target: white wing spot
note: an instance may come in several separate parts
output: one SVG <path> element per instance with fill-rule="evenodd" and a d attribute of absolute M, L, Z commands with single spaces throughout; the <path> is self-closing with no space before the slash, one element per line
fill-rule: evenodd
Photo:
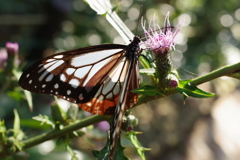
<path fill-rule="evenodd" d="M 92 77 L 105 65 L 108 64 L 108 63 L 111 58 L 112 57 L 108 58 L 100 62 L 95 64 L 91 69 L 91 70 L 88 74 L 87 78 L 85 80 L 83 85 L 85 86 Z"/>
<path fill-rule="evenodd" d="M 61 65 L 62 64 L 65 62 L 62 60 L 60 60 L 58 61 L 50 67 L 46 69 L 49 73 L 50 72 Z M 45 65 L 44 67 L 46 68 Z"/>
<path fill-rule="evenodd" d="M 114 54 L 121 51 L 123 49 L 112 49 L 110 50 L 106 50 L 91 52 L 90 56 L 89 54 L 82 54 L 84 55 L 74 57 L 71 62 L 71 65 L 75 67 L 79 67 L 81 66 L 90 64 L 95 63 L 101 60 L 102 59 L 106 58 L 113 55 Z M 99 56 L 100 55 L 102 56 Z M 82 63 L 79 63 L 80 62 Z"/>
<path fill-rule="evenodd" d="M 55 92 L 55 94 L 58 94 L 58 92 Z"/>
<path fill-rule="evenodd" d="M 117 82 L 114 88 L 113 93 L 114 95 L 118 95 L 120 91 L 120 84 L 121 83 Z"/>
<path fill-rule="evenodd" d="M 31 75 L 29 74 L 27 74 L 26 77 L 27 78 Z"/>
<path fill-rule="evenodd" d="M 37 86 L 34 86 L 34 88 L 37 88 Z"/>
<path fill-rule="evenodd" d="M 60 80 L 64 82 L 66 81 L 66 76 L 62 73 L 60 76 Z"/>
<path fill-rule="evenodd" d="M 54 85 L 55 90 L 56 89 L 60 86 L 56 83 L 55 85 Z"/>
<path fill-rule="evenodd" d="M 68 68 L 67 67 L 66 72 L 69 76 L 71 74 L 76 70 L 74 68 Z"/>
<path fill-rule="evenodd" d="M 55 58 L 59 59 L 63 58 L 63 55 L 59 55 L 52 57 Z"/>
<path fill-rule="evenodd" d="M 50 62 L 56 60 L 54 59 L 50 59 L 46 60 L 46 62 Z"/>
<path fill-rule="evenodd" d="M 73 88 L 77 88 L 78 87 L 80 83 L 79 80 L 75 79 L 71 79 L 69 82 L 69 83 Z"/>
<path fill-rule="evenodd" d="M 29 84 L 33 83 L 32 82 L 32 80 L 29 80 Z"/>
<path fill-rule="evenodd" d="M 39 73 L 46 69 L 47 68 L 57 62 L 55 61 L 48 63 L 43 66 L 42 64 L 43 67 L 37 72 Z M 40 67 L 40 66 L 39 65 L 39 67 Z"/>
<path fill-rule="evenodd" d="M 70 95 L 71 94 L 71 90 L 67 90 L 67 95 Z"/>
<path fill-rule="evenodd" d="M 45 88 L 46 86 L 46 84 L 44 84 L 43 83 L 42 88 Z"/>
<path fill-rule="evenodd" d="M 53 92 L 53 90 L 49 91 L 52 92 Z"/>
<path fill-rule="evenodd" d="M 76 76 L 76 77 L 81 79 L 82 78 L 88 73 L 91 67 L 92 66 L 87 66 L 85 67 L 84 67 L 77 69 L 75 73 L 74 72 L 74 76 Z"/>
<path fill-rule="evenodd" d="M 64 99 L 67 99 L 65 98 L 67 97 L 63 96 Z"/>
<path fill-rule="evenodd" d="M 55 75 L 51 74 L 46 78 L 46 82 L 48 82 L 52 80 L 54 76 Z"/>
<path fill-rule="evenodd" d="M 46 71 L 39 77 L 39 81 L 42 81 L 45 76 L 50 72 Z"/>
<path fill-rule="evenodd" d="M 79 100 L 83 100 L 84 98 L 82 92 L 79 96 Z"/>

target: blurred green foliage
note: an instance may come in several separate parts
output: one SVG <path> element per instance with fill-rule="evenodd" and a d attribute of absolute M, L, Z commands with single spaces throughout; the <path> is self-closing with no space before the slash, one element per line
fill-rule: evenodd
<path fill-rule="evenodd" d="M 187 78 L 200 74 L 206 73 L 221 66 L 238 62 L 240 58 L 239 44 L 240 38 L 240 9 L 238 0 L 220 1 L 214 0 L 210 1 L 204 0 L 165 0 L 161 1 L 155 0 L 127 0 L 119 1 L 112 1 L 113 6 L 119 5 L 117 9 L 118 14 L 129 28 L 136 34 L 142 34 L 141 24 L 138 20 L 139 18 L 138 14 L 142 4 L 143 8 L 141 14 L 145 19 L 150 20 L 154 12 L 161 27 L 163 24 L 164 17 L 169 10 L 171 12 L 170 19 L 174 27 L 182 16 L 186 17 L 185 23 L 179 35 L 175 51 L 171 54 L 174 68 L 178 68 L 182 77 Z M 7 41 L 19 43 L 20 70 L 45 56 L 58 52 L 87 46 L 108 43 L 123 43 L 119 35 L 108 23 L 104 17 L 98 15 L 86 4 L 81 0 L 33 0 L 29 1 L 17 0 L 0 0 L 0 47 L 4 47 Z M 153 146 L 157 146 L 161 152 L 147 152 L 147 160 L 159 158 L 159 157 L 169 159 L 169 153 L 180 153 L 184 157 L 184 148 L 185 144 L 183 138 L 190 133 L 193 125 L 203 114 L 199 109 L 181 105 L 183 100 L 178 97 L 173 95 L 174 100 L 167 99 L 167 102 L 161 102 L 161 104 L 167 103 L 170 118 L 158 115 L 154 110 L 158 107 L 136 107 L 136 114 L 147 113 L 150 118 L 138 119 L 144 122 L 138 128 L 144 132 L 140 140 L 143 145 L 149 148 Z M 43 95 L 33 95 L 33 113 L 29 109 L 26 100 L 19 94 L 21 90 L 15 78 L 9 85 L 7 77 L 10 75 L 3 69 L 0 73 L 0 101 L 0 118 L 4 120 L 7 128 L 13 127 L 14 117 L 13 109 L 17 109 L 20 118 L 25 124 L 22 130 L 30 135 L 35 135 L 40 133 L 48 127 L 39 127 L 29 128 L 30 123 L 26 121 L 39 114 L 50 115 L 50 105 L 53 101 L 52 97 Z M 48 159 L 69 159 L 68 154 L 57 149 L 54 150 L 55 142 L 51 141 L 28 150 L 29 156 L 24 153 L 19 153 L 17 159 L 41 160 Z M 73 143 L 74 148 L 78 150 L 81 155 L 86 155 L 92 158 L 90 153 L 87 149 L 91 148 L 100 150 L 104 146 L 106 134 L 95 130 L 88 133 L 87 142 L 83 137 Z M 153 106 L 158 105 L 158 101 L 149 104 Z M 190 104 L 197 106 L 197 101 Z M 191 111 L 189 117 L 184 116 Z M 50 149 L 43 149 L 50 145 Z M 129 151 L 130 158 L 133 154 Z M 154 141 L 160 142 L 155 145 Z"/>

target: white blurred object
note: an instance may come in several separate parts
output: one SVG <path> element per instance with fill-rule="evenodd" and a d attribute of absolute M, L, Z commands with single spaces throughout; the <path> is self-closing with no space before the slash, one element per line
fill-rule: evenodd
<path fill-rule="evenodd" d="M 199 120 L 195 125 L 194 130 L 191 136 L 188 144 L 187 155 L 186 160 L 240 160 L 240 97 L 240 91 L 235 91 L 226 95 L 219 97 L 219 99 L 214 102 L 211 113 L 212 117 L 211 118 L 203 119 Z"/>

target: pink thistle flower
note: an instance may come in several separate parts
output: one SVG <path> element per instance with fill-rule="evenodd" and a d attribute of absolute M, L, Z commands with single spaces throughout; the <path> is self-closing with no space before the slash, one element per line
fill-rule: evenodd
<path fill-rule="evenodd" d="M 101 131 L 106 132 L 110 129 L 110 126 L 108 122 L 106 121 L 102 121 L 98 123 L 95 125 L 95 126 L 101 130 Z"/>
<path fill-rule="evenodd" d="M 7 59 L 8 59 L 8 55 L 6 49 L 1 48 L 0 51 L 0 69 L 3 69 L 5 67 Z"/>
<path fill-rule="evenodd" d="M 12 55 L 18 54 L 19 48 L 19 47 L 18 43 L 6 42 L 6 46 L 5 44 L 7 50 L 9 54 L 14 54 Z"/>
<path fill-rule="evenodd" d="M 144 31 L 144 33 L 146 37 L 146 41 L 143 41 L 142 44 L 145 44 L 147 48 L 148 48 L 156 54 L 167 54 L 170 50 L 175 49 L 175 45 L 174 41 L 176 36 L 180 30 L 181 27 L 180 26 L 184 19 L 182 19 L 174 30 L 172 32 L 172 27 L 169 21 L 169 11 L 165 17 L 164 26 L 162 30 L 154 21 L 155 18 L 155 14 L 150 23 L 147 30 L 146 27 L 146 21 L 143 21 L 142 19 L 142 27 Z"/>

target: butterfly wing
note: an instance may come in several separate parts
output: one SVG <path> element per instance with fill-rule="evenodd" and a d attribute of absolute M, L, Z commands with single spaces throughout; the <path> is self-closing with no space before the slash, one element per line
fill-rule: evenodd
<path fill-rule="evenodd" d="M 130 91 L 139 87 L 140 79 L 139 81 L 138 62 L 138 58 L 140 54 L 141 51 L 139 45 L 140 41 L 140 37 L 134 37 L 134 39 L 128 47 L 127 46 L 126 53 L 127 61 L 129 64 L 127 71 L 125 75 L 125 80 L 121 89 L 120 96 L 116 107 L 115 110 L 113 122 L 110 129 L 110 142 L 109 149 L 110 151 L 109 156 L 109 160 L 113 160 L 115 150 L 118 137 L 119 137 L 120 132 L 122 123 L 122 119 L 125 111 L 129 108 L 135 103 L 137 102 L 137 99 L 138 95 L 134 93 L 130 92 Z"/>
<path fill-rule="evenodd" d="M 19 85 L 23 88 L 32 92 L 38 93 L 55 95 L 68 101 L 79 104 L 82 109 L 95 114 L 112 114 L 117 103 L 119 95 L 125 75 L 127 67 L 126 54 L 126 45 L 119 45 L 109 44 L 83 48 L 75 50 L 59 53 L 45 58 L 29 67 L 22 75 L 19 81 Z"/>

